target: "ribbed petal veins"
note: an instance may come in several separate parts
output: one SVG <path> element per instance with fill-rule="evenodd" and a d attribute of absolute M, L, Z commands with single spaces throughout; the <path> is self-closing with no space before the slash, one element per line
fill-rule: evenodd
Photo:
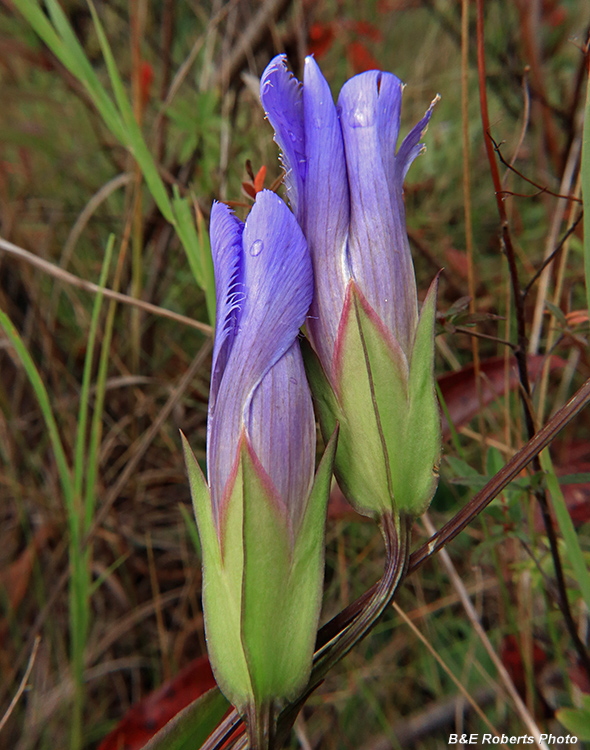
<path fill-rule="evenodd" d="M 304 184 L 305 205 L 303 226 L 314 266 L 315 293 L 307 325 L 307 331 L 326 371 L 330 372 L 330 366 L 345 294 L 345 288 L 350 276 L 347 253 L 347 240 L 350 208 L 344 146 L 340 124 L 329 86 L 313 58 L 307 57 L 305 64 L 303 95 L 307 169 Z"/>
<path fill-rule="evenodd" d="M 216 398 L 209 411 L 208 434 L 208 469 L 214 515 L 218 522 L 228 478 L 236 461 L 238 441 L 244 425 L 248 431 L 253 414 L 270 413 L 267 407 L 252 407 L 252 399 L 263 379 L 293 345 L 309 308 L 313 292 L 313 272 L 305 240 L 295 218 L 280 198 L 269 190 L 260 192 L 243 229 L 238 261 L 230 267 L 240 269 L 239 309 L 233 312 L 236 322 L 230 348 L 221 349 L 225 354 L 223 371 L 218 372 L 219 381 Z M 286 489 L 285 503 L 294 503 L 293 481 L 275 473 L 274 464 L 286 463 L 285 454 L 268 452 L 260 460 L 270 476 Z M 222 223 L 211 228 L 212 237 L 221 236 L 227 223 L 228 213 L 216 211 L 211 220 Z M 232 284 L 232 276 L 228 271 L 223 278 L 219 277 L 218 300 L 225 300 L 231 293 L 224 284 Z M 292 400 L 286 399 L 286 416 L 273 420 L 276 425 L 289 425 Z M 306 383 L 299 378 L 299 370 L 295 368 L 293 378 L 301 388 L 307 389 Z M 268 438 L 279 446 L 285 435 L 277 433 Z M 223 235 L 235 244 L 237 234 L 228 231 Z M 306 474 L 308 466 L 301 466 L 301 473 Z M 284 414 L 278 405 L 274 412 Z M 215 336 L 223 335 L 218 327 Z M 292 355 L 285 362 L 292 363 Z M 267 393 L 264 387 L 261 399 Z"/>
<path fill-rule="evenodd" d="M 303 365 L 299 344 L 295 342 L 264 377 L 254 392 L 248 413 L 245 417 L 246 428 L 254 451 L 286 505 L 295 533 L 298 529 L 312 485 L 314 472 L 316 433 L 313 407 Z"/>
<path fill-rule="evenodd" d="M 415 277 L 406 229 L 401 190 L 390 190 L 396 177 L 392 172 L 398 128 L 388 120 L 388 116 L 396 112 L 398 99 L 401 94 L 401 84 L 394 75 L 371 71 L 351 78 L 342 88 L 338 101 L 338 107 L 345 147 L 351 205 L 348 250 L 351 274 L 368 301 L 401 345 L 403 351 L 409 356 L 417 320 L 417 301 Z"/>

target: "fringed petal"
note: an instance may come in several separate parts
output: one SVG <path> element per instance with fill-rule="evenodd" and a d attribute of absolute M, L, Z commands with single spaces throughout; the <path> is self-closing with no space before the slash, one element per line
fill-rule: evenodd
<path fill-rule="evenodd" d="M 285 182 L 288 200 L 295 215 L 301 222 L 303 205 L 303 184 L 306 169 L 304 124 L 303 119 L 303 103 L 301 85 L 288 69 L 285 55 L 279 55 L 270 62 L 263 74 L 260 85 L 260 95 L 262 104 L 267 117 L 275 131 L 275 140 L 281 150 L 281 158 L 285 173 Z"/>

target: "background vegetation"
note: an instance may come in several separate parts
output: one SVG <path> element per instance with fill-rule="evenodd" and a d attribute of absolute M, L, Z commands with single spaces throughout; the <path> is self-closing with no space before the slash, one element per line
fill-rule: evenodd
<path fill-rule="evenodd" d="M 244 218 L 256 189 L 280 180 L 277 150 L 257 97 L 258 77 L 274 53 L 285 52 L 298 75 L 306 52 L 314 52 L 335 94 L 348 76 L 372 66 L 395 72 L 405 83 L 402 133 L 419 119 L 437 92 L 442 96 L 425 139 L 428 147 L 407 176 L 406 210 L 421 295 L 442 266 L 437 370 L 453 429 L 447 427 L 440 486 L 427 521 L 415 525 L 416 546 L 453 515 L 529 438 L 512 353 L 526 331 L 532 397 L 524 396 L 537 429 L 590 377 L 580 197 L 580 160 L 590 16 L 584 0 L 489 0 L 485 4 L 485 50 L 490 134 L 496 142 L 504 211 L 520 286 L 527 290 L 520 313 L 515 309 L 507 251 L 486 149 L 478 87 L 475 4 L 462 34 L 462 3 L 451 0 L 263 0 L 180 0 L 47 3 L 47 14 L 32 0 L 0 2 L 0 447 L 0 745 L 13 748 L 95 748 L 132 706 L 190 664 L 192 675 L 152 701 L 107 747 L 139 747 L 161 720 L 211 679 L 199 658 L 204 652 L 198 545 L 178 434 L 182 428 L 200 460 L 204 459 L 213 288 L 206 229 L 212 199 L 233 201 Z M 562 493 L 545 458 L 557 537 L 553 556 L 539 507 L 545 484 L 536 467 L 525 473 L 448 547 L 450 558 L 434 557 L 406 581 L 394 608 L 310 699 L 296 726 L 293 748 L 447 748 L 449 734 L 492 731 L 523 735 L 534 722 L 544 731 L 568 733 L 554 718 L 559 707 L 577 705 L 590 683 L 583 659 L 588 626 L 587 558 L 590 551 L 590 416 L 584 411 L 553 441 L 552 456 Z M 338 612 L 381 576 L 383 557 L 378 529 L 346 507 L 335 490 L 329 515 L 324 621 Z M 557 551 L 570 606 L 563 606 L 554 568 Z"/>

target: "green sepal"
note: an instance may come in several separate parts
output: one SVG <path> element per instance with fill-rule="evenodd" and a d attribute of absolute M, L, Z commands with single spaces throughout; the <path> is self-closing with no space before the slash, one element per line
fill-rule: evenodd
<path fill-rule="evenodd" d="M 336 423 L 341 425 L 335 464 L 336 477 L 346 497 L 360 513 L 379 517 L 385 512 L 396 511 L 418 516 L 427 508 L 436 488 L 441 445 L 440 414 L 434 386 L 434 325 L 436 309 L 437 280 L 435 279 L 425 300 L 415 333 L 410 366 L 402 349 L 353 282 L 349 282 L 336 342 L 331 374 L 333 389 L 318 359 L 308 347 L 304 352 L 304 361 L 324 439 Z"/>
<path fill-rule="evenodd" d="M 318 470 L 299 529 L 291 529 L 286 508 L 282 508 L 260 472 L 256 459 L 244 448 L 242 455 L 244 483 L 244 546 L 245 554 L 242 635 L 253 687 L 255 703 L 259 705 L 274 699 L 294 699 L 300 694 L 309 679 L 320 611 L 323 580 L 324 546 L 324 528 L 335 444 L 334 437 L 327 448 Z"/>
<path fill-rule="evenodd" d="M 416 331 L 410 366 L 409 385 L 409 411 L 403 447 L 399 454 L 398 483 L 396 486 L 396 495 L 399 509 L 415 516 L 421 515 L 428 507 L 437 487 L 441 452 L 441 424 L 440 409 L 435 389 L 434 362 L 434 336 L 438 282 L 438 275 L 431 285 L 422 307 Z"/>
<path fill-rule="evenodd" d="M 286 510 L 264 471 L 251 452 L 246 441 L 243 441 L 240 462 L 243 474 L 244 515 L 243 534 L 244 561 L 242 623 L 241 636 L 250 674 L 254 701 L 258 706 L 283 695 L 283 680 L 288 679 L 288 674 L 281 662 L 290 647 L 284 636 L 283 604 L 289 579 L 292 550 L 292 534 Z"/>
<path fill-rule="evenodd" d="M 252 688 L 249 672 L 242 645 L 241 636 L 242 585 L 243 573 L 243 487 L 241 466 L 239 464 L 231 494 L 221 521 L 222 528 L 219 537 L 214 522 L 209 488 L 185 436 L 181 433 L 194 510 L 202 549 L 203 582 L 202 595 L 208 654 L 217 684 L 229 700 L 238 707 L 246 705 L 252 693 Z"/>
<path fill-rule="evenodd" d="M 239 458 L 229 498 L 224 503 L 218 536 L 212 513 L 209 489 L 184 435 L 183 445 L 203 555 L 203 604 L 208 652 L 217 683 L 222 691 L 241 712 L 253 704 L 260 706 L 272 700 L 288 700 L 297 697 L 306 685 L 311 669 L 322 595 L 324 553 L 324 527 L 336 441 L 335 434 L 331 439 L 320 464 L 298 528 L 293 530 L 288 511 L 244 435 L 240 443 Z"/>
<path fill-rule="evenodd" d="M 391 470 L 391 448 L 396 449 L 395 439 L 404 430 L 407 413 L 407 389 L 408 367 L 403 352 L 354 283 L 349 282 L 334 354 L 332 374 L 337 402 L 341 411 L 339 442 L 335 465 L 336 476 L 344 493 L 358 511 L 364 514 L 378 516 L 395 508 L 395 488 Z"/>

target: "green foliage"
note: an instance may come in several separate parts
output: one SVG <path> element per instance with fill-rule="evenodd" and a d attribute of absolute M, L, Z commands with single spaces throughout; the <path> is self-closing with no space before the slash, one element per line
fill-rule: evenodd
<path fill-rule="evenodd" d="M 212 688 L 180 712 L 144 746 L 144 750 L 198 750 L 221 721 L 230 706 L 228 702 L 218 688 Z"/>
<path fill-rule="evenodd" d="M 578 708 L 565 708 L 558 710 L 556 715 L 560 723 L 570 732 L 576 735 L 579 741 L 590 741 L 590 696 L 585 694 L 582 698 L 582 707 Z"/>

